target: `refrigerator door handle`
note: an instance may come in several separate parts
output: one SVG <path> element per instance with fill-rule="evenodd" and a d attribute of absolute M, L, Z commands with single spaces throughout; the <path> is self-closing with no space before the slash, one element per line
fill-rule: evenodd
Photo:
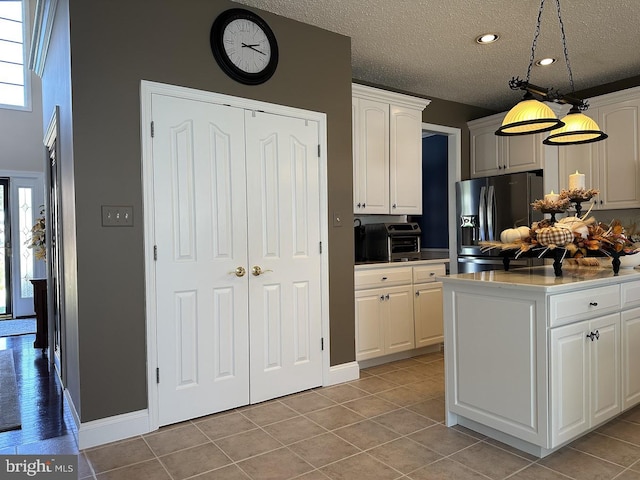
<path fill-rule="evenodd" d="M 495 228 L 495 224 L 494 220 L 496 207 L 495 202 L 495 193 L 494 186 L 490 185 L 488 188 L 487 199 L 487 221 L 488 237 L 489 241 L 494 241 L 496 235 Z"/>
<path fill-rule="evenodd" d="M 478 214 L 479 226 L 479 241 L 486 241 L 486 228 L 487 220 L 486 216 L 487 212 L 486 193 L 486 187 L 482 186 L 480 190 L 479 199 L 479 210 Z"/>

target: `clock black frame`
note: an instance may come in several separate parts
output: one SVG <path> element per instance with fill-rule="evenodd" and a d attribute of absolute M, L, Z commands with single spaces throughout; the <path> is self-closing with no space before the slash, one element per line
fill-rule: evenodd
<path fill-rule="evenodd" d="M 278 62 L 279 56 L 278 46 L 275 35 L 267 23 L 257 14 L 248 10 L 237 8 L 224 11 L 214 20 L 210 34 L 210 43 L 212 52 L 215 59 L 224 72 L 233 79 L 241 83 L 248 85 L 257 85 L 266 82 L 275 73 Z M 231 22 L 238 19 L 245 19 L 255 23 L 264 31 L 271 48 L 271 56 L 269 61 L 265 68 L 260 72 L 254 73 L 248 73 L 238 68 L 230 59 L 226 53 L 223 43 L 223 36 L 226 26 Z"/>

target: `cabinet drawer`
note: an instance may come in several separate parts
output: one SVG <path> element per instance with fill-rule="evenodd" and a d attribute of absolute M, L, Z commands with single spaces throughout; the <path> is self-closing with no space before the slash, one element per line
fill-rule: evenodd
<path fill-rule="evenodd" d="M 640 281 L 625 283 L 621 285 L 621 308 L 624 309 L 640 306 Z"/>
<path fill-rule="evenodd" d="M 555 295 L 550 297 L 550 327 L 568 324 L 580 320 L 585 320 L 603 314 L 619 310 L 620 306 L 620 290 L 619 285 L 610 285 L 610 286 L 594 288 L 570 293 Z"/>
<path fill-rule="evenodd" d="M 413 267 L 413 283 L 416 284 L 421 283 L 434 282 L 437 276 L 446 274 L 446 268 L 444 264 L 435 264 L 437 265 L 432 265 L 416 267 Z"/>
<path fill-rule="evenodd" d="M 412 279 L 412 267 L 406 267 L 404 268 L 379 269 L 359 271 L 355 272 L 354 284 L 356 290 L 381 287 L 386 286 L 406 284 L 410 284 Z"/>

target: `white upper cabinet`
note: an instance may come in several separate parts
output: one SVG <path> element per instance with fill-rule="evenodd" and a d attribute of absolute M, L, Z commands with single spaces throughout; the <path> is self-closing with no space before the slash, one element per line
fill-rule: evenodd
<path fill-rule="evenodd" d="M 505 113 L 501 113 L 468 122 L 470 133 L 470 174 L 472 178 L 514 173 L 542 169 L 544 165 L 544 148 L 542 142 L 543 138 L 542 134 L 504 137 L 495 135 L 495 131 L 501 126 Z"/>
<path fill-rule="evenodd" d="M 422 148 L 421 134 L 422 112 L 430 100 L 398 94 L 361 85 L 352 84 L 354 191 L 354 214 L 422 214 Z"/>
<path fill-rule="evenodd" d="M 627 90 L 601 96 L 589 100 L 591 107 L 584 113 L 596 120 L 599 126 L 609 137 L 603 141 L 589 144 L 559 147 L 559 184 L 561 188 L 568 188 L 568 176 L 577 170 L 585 175 L 586 188 L 598 189 L 600 193 L 595 199 L 595 208 L 604 209 L 640 208 L 640 155 L 638 142 L 640 137 L 640 87 Z"/>

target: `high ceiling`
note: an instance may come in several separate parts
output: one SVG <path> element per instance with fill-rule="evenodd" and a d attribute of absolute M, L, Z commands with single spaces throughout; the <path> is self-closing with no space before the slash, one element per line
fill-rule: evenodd
<path fill-rule="evenodd" d="M 352 79 L 410 92 L 427 97 L 434 97 L 500 111 L 508 109 L 522 97 L 522 92 L 510 91 L 508 82 L 512 76 L 526 77 L 540 0 L 236 0 L 240 3 L 323 28 L 352 38 Z M 640 0 L 561 0 L 561 13 L 567 40 L 568 53 L 576 91 L 640 75 Z M 556 64 L 546 67 L 533 67 L 530 82 L 545 87 L 552 87 L 566 94 L 571 93 L 568 71 L 564 59 L 556 4 L 555 0 L 545 0 L 535 59 L 550 56 L 557 58 Z M 488 46 L 475 43 L 475 37 L 488 32 L 499 33 L 499 41 Z"/>

